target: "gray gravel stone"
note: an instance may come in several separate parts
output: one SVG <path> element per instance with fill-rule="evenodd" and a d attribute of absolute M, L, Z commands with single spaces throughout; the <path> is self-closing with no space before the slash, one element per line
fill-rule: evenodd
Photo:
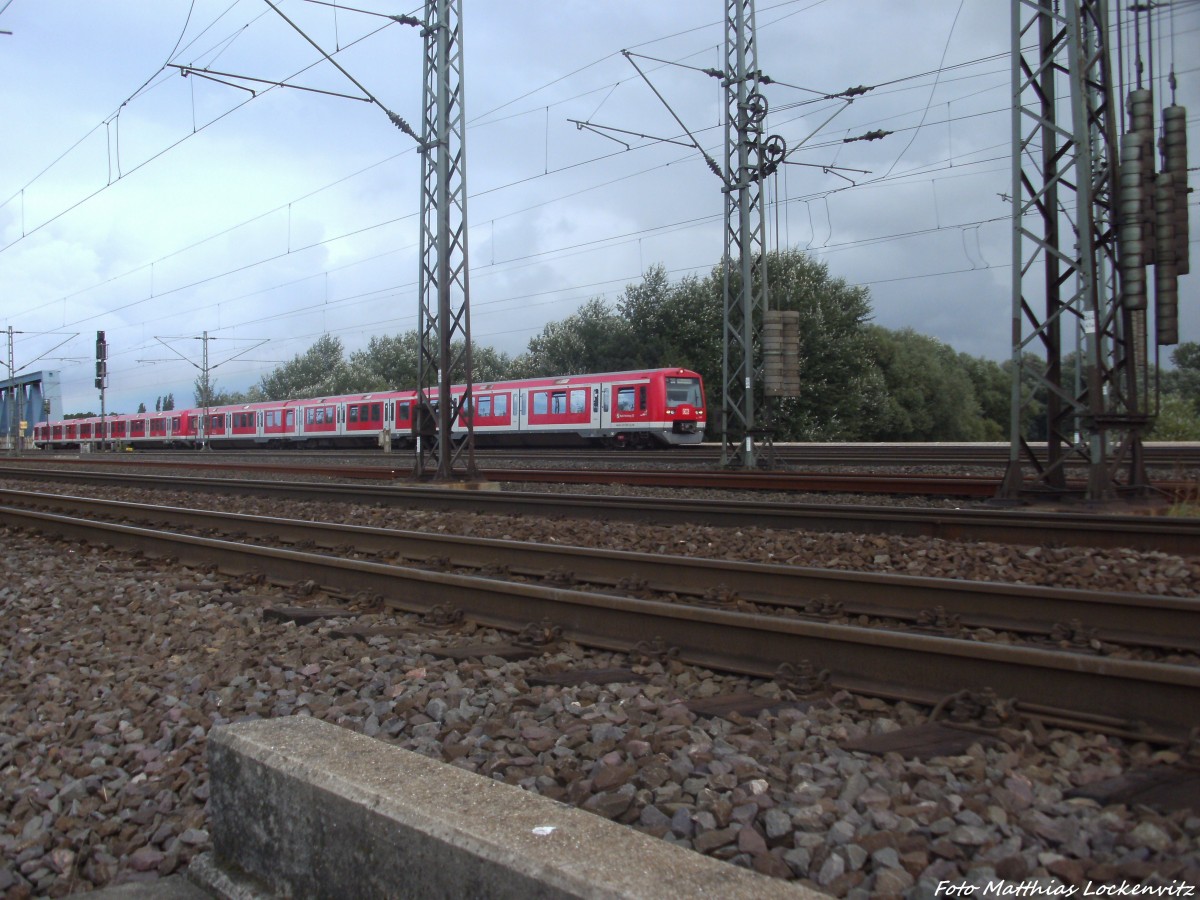
<path fill-rule="evenodd" d="M 340 603 L 315 589 L 303 594 L 2 529 L 0 560 L 25 576 L 0 588 L 0 815 L 0 891 L 61 896 L 70 878 L 76 890 L 168 874 L 208 847 L 204 745 L 212 725 L 257 716 L 310 714 L 595 812 L 734 862 L 780 875 L 778 865 L 840 896 L 918 895 L 943 879 L 990 876 L 1051 883 L 1073 874 L 1117 881 L 1200 869 L 1200 817 L 1063 800 L 1069 788 L 1170 759 L 1147 747 L 1101 736 L 1032 729 L 955 757 L 921 762 L 842 751 L 845 740 L 922 722 L 926 711 L 901 703 L 839 695 L 829 704 L 737 721 L 696 718 L 684 704 L 697 697 L 751 691 L 774 697 L 778 687 L 668 661 L 640 666 L 650 683 L 530 689 L 525 677 L 549 667 L 639 665 L 621 655 L 574 648 L 518 664 L 492 656 L 457 664 L 425 652 L 442 639 L 414 632 L 408 638 L 334 638 L 329 623 L 301 627 L 262 621 L 265 606 Z M 1120 587 L 1150 576 L 1166 592 L 1194 596 L 1200 568 L 1196 560 L 1047 548 L 1033 558 L 985 544 L 962 552 L 947 542 L 901 540 L 863 549 L 860 535 L 779 534 L 744 528 L 739 536 L 697 528 L 705 553 L 872 569 L 875 556 L 921 560 L 925 574 L 974 574 L 1065 585 Z M 359 523 L 486 534 L 502 529 L 515 539 L 589 543 L 603 529 L 605 544 L 659 552 L 674 530 L 568 520 L 545 521 L 365 508 L 348 512 Z M 412 624 L 363 600 L 358 624 Z M 1085 555 L 1095 571 L 1085 585 L 1069 569 Z M 469 640 L 502 642 L 505 636 L 470 625 Z M 247 498 L 245 511 L 279 514 L 270 501 Z M 287 514 L 324 517 L 320 506 L 299 504 Z"/>

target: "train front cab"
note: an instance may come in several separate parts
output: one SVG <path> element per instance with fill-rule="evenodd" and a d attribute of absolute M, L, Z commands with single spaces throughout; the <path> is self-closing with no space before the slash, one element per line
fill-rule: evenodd
<path fill-rule="evenodd" d="M 661 439 L 670 445 L 697 444 L 702 441 L 706 421 L 705 402 L 701 380 L 698 375 L 681 370 L 678 374 L 659 373 L 655 378 L 656 386 L 661 392 L 664 428 L 661 433 Z"/>
<path fill-rule="evenodd" d="M 703 391 L 699 376 L 686 370 L 672 372 L 635 373 L 607 382 L 604 386 L 602 405 L 602 426 L 612 445 L 624 447 L 675 446 L 702 442 L 705 421 Z"/>

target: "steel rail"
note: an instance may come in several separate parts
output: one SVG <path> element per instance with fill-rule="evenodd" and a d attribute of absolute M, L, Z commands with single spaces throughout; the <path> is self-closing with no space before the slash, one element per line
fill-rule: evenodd
<path fill-rule="evenodd" d="M 19 466 L 0 466 L 0 478 L 106 484 L 132 488 L 273 496 L 340 505 L 353 504 L 495 514 L 515 514 L 726 527 L 754 527 L 821 532 L 872 533 L 966 541 L 986 541 L 1015 545 L 1121 548 L 1200 556 L 1200 519 L 1120 515 L 1043 513 L 1026 510 L 955 510 L 901 507 L 843 506 L 682 499 L 568 495 L 392 485 L 369 485 L 185 477 L 71 470 L 35 471 Z"/>
<path fill-rule="evenodd" d="M 0 502 L 71 516 L 125 518 L 140 527 L 204 530 L 336 551 L 387 555 L 395 561 L 484 569 L 503 568 L 515 576 L 560 577 L 565 573 L 582 582 L 636 591 L 643 589 L 703 598 L 729 591 L 744 601 L 820 617 L 830 603 L 840 604 L 842 613 L 920 623 L 929 613 L 959 619 L 963 626 L 1053 637 L 1059 628 L 1112 643 L 1200 652 L 1200 597 L 1186 598 L 849 571 L 564 546 L 313 521 L 0 489 Z"/>
<path fill-rule="evenodd" d="M 986 478 L 965 475 L 853 474 L 782 472 L 741 472 L 698 470 L 651 470 L 578 468 L 549 470 L 528 468 L 484 468 L 481 473 L 487 480 L 499 482 L 618 484 L 717 489 L 905 494 L 989 498 L 997 495 L 1000 484 L 1000 475 Z M 245 455 L 233 461 L 197 461 L 195 455 L 172 460 L 117 457 L 94 459 L 55 460 L 61 464 L 100 465 L 145 468 L 183 468 L 200 471 L 237 470 L 249 472 L 323 476 L 333 478 L 389 481 L 410 478 L 413 468 L 407 465 L 373 466 L 301 463 L 272 463 L 248 460 Z"/>
<path fill-rule="evenodd" d="M 998 495 L 1001 476 L 905 473 L 764 471 L 750 472 L 691 468 L 601 469 L 585 467 L 562 469 L 508 468 L 481 468 L 481 476 L 491 482 L 625 485 L 676 488 L 813 493 L 885 494 L 990 499 Z M 54 462 L 70 465 L 94 464 L 122 467 L 183 469 L 212 472 L 224 470 L 299 475 L 310 475 L 347 480 L 397 481 L 412 478 L 412 467 L 348 465 L 344 463 L 273 463 L 248 461 L 245 455 L 225 461 L 196 461 L 195 454 L 168 460 L 131 459 L 126 457 L 58 459 Z M 1157 488 L 1162 498 L 1187 499 L 1198 491 L 1194 482 L 1158 481 Z M 1068 483 L 1082 492 L 1083 481 Z"/>
<path fill-rule="evenodd" d="M 958 690 L 995 690 L 1001 697 L 1017 699 L 1017 709 L 1030 715 L 1134 734 L 1152 740 L 1185 741 L 1200 708 L 1200 668 L 1092 657 L 1079 654 L 804 621 L 507 582 L 306 553 L 10 508 L 1 513 L 6 524 L 179 560 L 186 565 L 217 565 L 231 577 L 262 571 L 273 581 L 284 583 L 311 580 L 342 593 L 368 592 L 382 597 L 386 605 L 403 612 L 422 613 L 442 603 L 459 608 L 471 619 L 486 626 L 515 631 L 547 619 L 560 627 L 564 638 L 587 645 L 630 653 L 649 636 L 665 636 L 685 662 L 769 679 L 784 662 L 829 671 L 833 687 L 931 704 Z"/>
<path fill-rule="evenodd" d="M 817 444 L 779 443 L 773 448 L 777 462 L 788 465 L 859 466 L 884 467 L 924 465 L 935 466 L 994 466 L 1003 468 L 1008 462 L 1009 444 L 1005 442 L 987 444 L 889 443 L 823 443 Z M 642 450 L 600 450 L 588 447 L 564 448 L 485 447 L 476 449 L 481 459 L 562 460 L 572 462 L 605 462 L 613 464 L 718 465 L 720 454 L 709 445 Z M 278 454 L 291 458 L 351 457 L 379 461 L 396 460 L 398 467 L 407 467 L 407 451 L 394 451 L 391 455 L 379 449 L 347 448 L 332 451 L 294 448 L 250 450 L 224 450 L 219 447 L 204 453 L 204 459 Z M 1143 446 L 1147 464 L 1158 467 L 1200 465 L 1200 442 L 1150 442 Z M 135 451 L 138 458 L 153 456 L 184 458 L 199 456 L 199 451 L 178 448 L 173 450 L 140 449 Z M 59 451 L 40 451 L 41 456 L 59 455 Z M 1042 448 L 1034 442 L 1035 452 Z"/>

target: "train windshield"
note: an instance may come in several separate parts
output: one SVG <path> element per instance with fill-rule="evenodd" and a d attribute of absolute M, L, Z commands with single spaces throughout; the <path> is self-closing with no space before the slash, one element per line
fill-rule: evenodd
<path fill-rule="evenodd" d="M 667 391 L 667 408 L 673 408 L 686 405 L 696 407 L 703 407 L 703 401 L 699 378 L 668 377 L 666 381 Z"/>

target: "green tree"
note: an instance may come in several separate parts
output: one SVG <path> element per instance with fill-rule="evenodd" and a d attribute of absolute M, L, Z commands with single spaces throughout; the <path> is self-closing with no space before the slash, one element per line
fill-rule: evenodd
<path fill-rule="evenodd" d="M 1162 395 L 1159 413 L 1148 436 L 1150 440 L 1163 441 L 1200 441 L 1200 413 L 1192 403 L 1181 394 L 1171 393 Z"/>
<path fill-rule="evenodd" d="M 195 380 L 193 391 L 194 407 L 199 408 L 219 405 L 215 399 L 220 393 L 217 383 L 211 376 L 207 377 L 203 373 Z"/>
<path fill-rule="evenodd" d="M 349 389 L 356 392 L 414 389 L 417 385 L 417 370 L 420 338 L 416 329 L 400 335 L 371 338 L 366 348 L 351 354 L 348 366 Z M 510 357 L 489 347 L 475 345 L 472 356 L 473 380 L 478 383 L 502 380 L 510 376 L 512 361 Z M 458 383 L 465 381 L 465 371 L 459 366 L 451 375 L 452 380 Z M 452 356 L 459 357 L 463 345 L 457 342 L 451 348 Z"/>
<path fill-rule="evenodd" d="M 169 393 L 163 398 L 162 405 L 162 411 L 170 411 L 175 409 L 175 403 L 173 393 Z"/>
<path fill-rule="evenodd" d="M 348 364 L 349 378 L 354 390 L 364 392 L 384 390 L 409 389 L 416 387 L 419 349 L 419 333 L 414 329 L 403 334 L 391 336 L 372 336 L 366 348 L 352 353 Z"/>
<path fill-rule="evenodd" d="M 527 351 L 514 362 L 514 367 L 521 376 L 569 375 L 593 372 L 616 371 L 637 367 L 640 359 L 634 348 L 634 336 L 627 322 L 599 298 L 593 298 L 564 320 L 547 324 L 541 334 L 531 339 Z"/>
<path fill-rule="evenodd" d="M 872 439 L 886 441 L 973 441 L 982 439 L 985 431 L 977 398 L 969 378 L 965 377 L 956 354 L 948 345 L 909 329 L 891 331 L 874 325 L 871 330 L 875 346 L 875 357 L 886 383 L 887 396 Z"/>
<path fill-rule="evenodd" d="M 473 382 L 478 383 L 485 383 L 504 380 L 515 377 L 513 372 L 514 360 L 506 353 L 500 352 L 491 347 L 478 345 L 473 348 L 472 366 L 473 370 Z"/>
<path fill-rule="evenodd" d="M 823 441 L 863 439 L 883 406 L 884 381 L 874 362 L 869 326 L 871 311 L 868 289 L 848 285 L 843 279 L 829 276 L 828 265 L 795 249 L 767 255 L 769 303 L 772 309 L 799 311 L 800 315 L 799 337 L 800 395 L 779 400 L 777 418 L 783 439 Z"/>
<path fill-rule="evenodd" d="M 233 391 L 215 390 L 211 396 L 209 405 L 213 407 L 239 405 L 262 402 L 268 399 L 259 385 L 253 385 L 244 391 Z M 197 397 L 198 405 L 203 406 Z"/>
<path fill-rule="evenodd" d="M 871 360 L 866 325 L 870 315 L 869 293 L 830 276 L 826 265 L 795 249 L 767 255 L 769 303 L 772 309 L 797 310 L 801 315 L 799 354 L 802 386 L 800 396 L 772 400 L 769 415 L 780 439 L 829 440 L 858 438 L 882 402 L 882 380 Z M 672 285 L 661 267 L 649 270 L 640 284 L 628 286 L 618 305 L 637 366 L 679 365 L 699 371 L 707 384 L 711 432 L 715 432 L 721 406 L 724 311 L 724 269 L 719 266 L 702 279 L 691 275 Z M 730 290 L 739 291 L 739 280 L 735 272 Z M 756 408 L 766 409 L 760 396 Z"/>
<path fill-rule="evenodd" d="M 1002 441 L 1010 438 L 1011 374 L 1001 364 L 995 361 L 960 353 L 958 357 L 959 365 L 969 377 L 979 404 L 982 420 L 982 439 L 989 441 Z"/>
<path fill-rule="evenodd" d="M 343 358 L 343 345 L 338 338 L 326 334 L 319 338 L 304 354 L 299 354 L 261 378 L 259 387 L 266 398 L 272 400 L 280 400 L 292 398 L 310 398 L 345 393 L 351 391 L 349 369 Z"/>
<path fill-rule="evenodd" d="M 1163 392 L 1180 397 L 1192 405 L 1196 411 L 1200 413 L 1200 343 L 1192 342 L 1185 342 L 1176 346 L 1170 357 L 1174 368 L 1162 371 L 1160 384 Z"/>
<path fill-rule="evenodd" d="M 632 365 L 636 367 L 678 366 L 695 370 L 710 377 L 720 377 L 723 327 L 721 295 L 713 290 L 712 278 L 701 279 L 695 276 L 686 276 L 674 285 L 669 282 L 664 267 L 656 266 L 647 271 L 641 283 L 627 286 L 618 303 L 618 312 L 624 320 L 634 353 Z"/>
<path fill-rule="evenodd" d="M 147 410 L 144 402 L 139 404 L 137 411 L 138 414 L 144 414 Z"/>

